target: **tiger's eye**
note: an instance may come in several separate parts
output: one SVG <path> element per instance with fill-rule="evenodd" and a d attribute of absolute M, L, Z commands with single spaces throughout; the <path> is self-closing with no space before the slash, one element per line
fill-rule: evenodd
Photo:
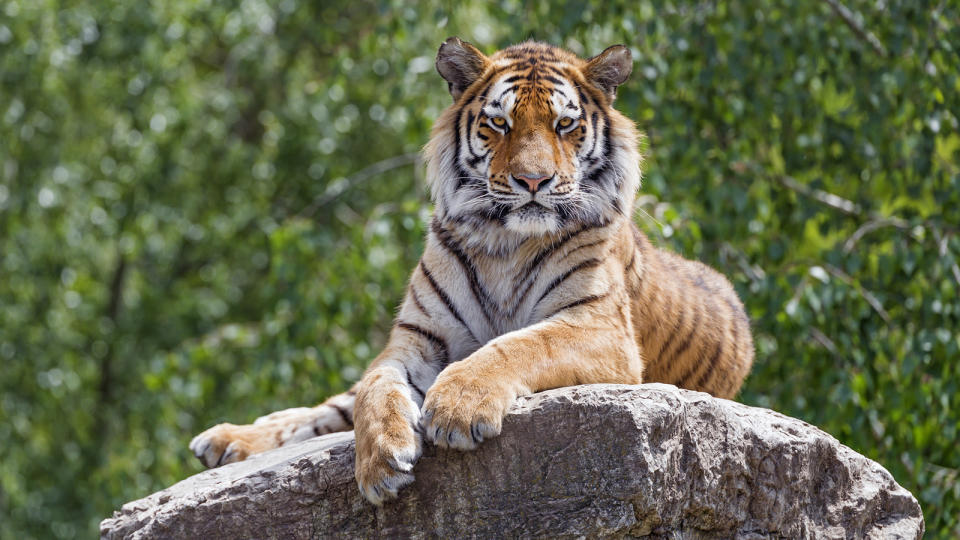
<path fill-rule="evenodd" d="M 558 123 L 558 127 L 562 129 L 564 129 L 568 128 L 572 125 L 574 121 L 571 117 L 566 117 L 561 119 Z"/>
<path fill-rule="evenodd" d="M 501 117 L 493 117 L 492 119 L 491 117 L 491 122 L 494 126 L 498 128 L 502 128 L 505 127 L 506 123 L 507 123 L 505 119 Z"/>

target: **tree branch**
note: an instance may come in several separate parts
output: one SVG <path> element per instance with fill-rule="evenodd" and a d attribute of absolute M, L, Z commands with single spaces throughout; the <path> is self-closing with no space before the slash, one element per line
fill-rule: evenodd
<path fill-rule="evenodd" d="M 844 5 L 838 0 L 824 0 L 830 7 L 833 11 L 861 40 L 866 42 L 876 53 L 882 57 L 887 57 L 887 52 L 885 48 L 878 38 L 868 30 L 863 27 L 857 19 L 857 15 Z"/>
<path fill-rule="evenodd" d="M 878 298 L 869 291 L 863 287 L 850 276 L 838 268 L 831 265 L 825 265 L 825 269 L 830 273 L 849 286 L 855 289 L 881 317 L 888 325 L 891 321 L 890 316 L 881 303 Z"/>
<path fill-rule="evenodd" d="M 862 208 L 854 202 L 829 192 L 814 188 L 808 186 L 787 175 L 781 175 L 774 177 L 777 181 L 789 189 L 813 199 L 834 209 L 852 216 L 862 216 Z"/>
<path fill-rule="evenodd" d="M 123 286 L 129 262 L 123 254 L 118 254 L 118 259 L 110 281 L 110 296 L 105 311 L 105 316 L 116 326 L 119 311 L 122 300 Z M 114 351 L 113 340 L 107 340 L 108 344 L 107 350 L 101 359 L 100 368 L 99 398 L 101 404 L 106 404 L 110 398 L 112 382 L 112 363 Z"/>
<path fill-rule="evenodd" d="M 835 343 L 819 329 L 815 327 L 810 327 L 809 333 L 812 340 L 826 349 L 835 356 L 840 356 L 838 349 Z"/>
<path fill-rule="evenodd" d="M 420 154 L 416 152 L 410 152 L 382 160 L 366 167 L 346 178 L 331 182 L 323 193 L 319 195 L 306 207 L 296 214 L 296 217 L 305 218 L 313 216 L 319 209 L 333 202 L 347 191 L 365 183 L 379 175 L 396 168 L 415 163 L 420 160 Z"/>
<path fill-rule="evenodd" d="M 889 217 L 869 221 L 856 230 L 852 236 L 844 243 L 844 253 L 850 253 L 854 248 L 857 242 L 864 236 L 869 233 L 884 227 L 894 227 L 900 229 L 909 229 L 909 222 L 901 218 L 895 217 Z"/>
<path fill-rule="evenodd" d="M 762 268 L 758 266 L 750 264 L 746 255 L 741 251 L 728 242 L 720 242 L 720 250 L 722 254 L 730 256 L 734 258 L 745 275 L 754 282 L 762 282 L 766 274 Z"/>
<path fill-rule="evenodd" d="M 935 228 L 933 230 L 934 238 L 938 247 L 938 253 L 941 258 L 945 258 L 949 250 L 949 241 L 953 233 L 951 232 L 946 232 L 942 233 Z M 960 265 L 954 261 L 951 265 L 951 272 L 958 285 L 960 285 Z"/>

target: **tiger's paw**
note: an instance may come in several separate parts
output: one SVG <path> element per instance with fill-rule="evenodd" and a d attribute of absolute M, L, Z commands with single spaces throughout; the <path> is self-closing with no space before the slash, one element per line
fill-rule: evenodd
<path fill-rule="evenodd" d="M 405 441 L 378 441 L 370 448 L 361 449 L 358 444 L 355 475 L 358 486 L 365 498 L 375 505 L 381 505 L 385 502 L 396 498 L 400 490 L 413 482 L 414 476 L 411 471 L 422 453 L 421 437 L 411 429 Z"/>
<path fill-rule="evenodd" d="M 355 475 L 358 487 L 365 498 L 377 506 L 396 498 L 399 490 L 413 482 L 412 469 L 422 453 L 422 438 L 419 432 L 419 410 L 413 402 L 401 395 L 388 394 L 378 399 L 370 415 L 357 414 L 356 420 L 356 452 Z"/>
<path fill-rule="evenodd" d="M 254 423 L 249 425 L 219 424 L 197 435 L 189 444 L 189 448 L 198 459 L 209 469 L 244 460 L 251 455 L 281 446 L 286 443 L 302 440 L 328 432 L 320 430 L 317 423 L 327 417 L 316 414 L 315 409 L 303 408 L 295 408 L 279 411 L 257 419 Z"/>
<path fill-rule="evenodd" d="M 500 435 L 503 418 L 515 395 L 506 389 L 472 371 L 467 363 L 451 365 L 439 375 L 434 384 L 427 392 L 422 411 L 422 423 L 425 438 L 438 446 L 466 450 L 474 450 L 481 441 Z"/>
<path fill-rule="evenodd" d="M 242 461 L 253 454 L 269 448 L 264 448 L 262 443 L 258 444 L 256 440 L 260 436 L 253 430 L 254 426 L 226 424 L 217 425 L 197 435 L 189 444 L 189 448 L 198 459 L 208 468 L 213 468 L 235 462 Z"/>

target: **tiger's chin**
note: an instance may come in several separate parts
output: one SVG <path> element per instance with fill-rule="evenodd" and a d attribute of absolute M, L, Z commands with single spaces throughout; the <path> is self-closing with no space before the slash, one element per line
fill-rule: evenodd
<path fill-rule="evenodd" d="M 526 236 L 546 235 L 559 232 L 562 227 L 560 216 L 553 210 L 536 203 L 531 202 L 508 213 L 504 222 L 505 227 L 512 232 Z"/>

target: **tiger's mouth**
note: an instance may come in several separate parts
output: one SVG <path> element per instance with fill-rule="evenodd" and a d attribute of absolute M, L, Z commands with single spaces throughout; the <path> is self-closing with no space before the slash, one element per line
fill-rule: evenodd
<path fill-rule="evenodd" d="M 508 212 L 505 216 L 504 224 L 509 230 L 526 235 L 539 235 L 555 233 L 562 224 L 562 218 L 556 210 L 536 201 L 530 201 Z"/>
<path fill-rule="evenodd" d="M 534 217 L 542 215 L 554 213 L 553 210 L 537 201 L 532 200 L 521 206 L 511 211 L 511 213 L 519 214 L 524 217 Z"/>

